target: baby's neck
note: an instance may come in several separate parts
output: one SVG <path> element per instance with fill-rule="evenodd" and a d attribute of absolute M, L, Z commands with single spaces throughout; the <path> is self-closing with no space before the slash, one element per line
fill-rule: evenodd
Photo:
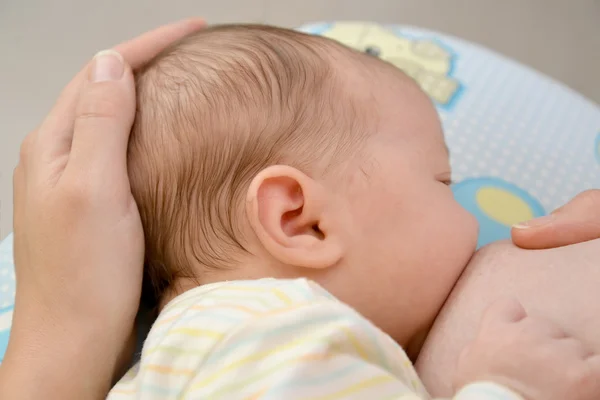
<path fill-rule="evenodd" d="M 176 297 L 186 292 L 199 286 L 226 281 L 251 280 L 266 278 L 276 278 L 287 279 L 301 277 L 300 275 L 282 276 L 276 272 L 284 269 L 273 269 L 265 268 L 266 263 L 259 263 L 257 268 L 251 260 L 246 260 L 243 266 L 236 266 L 228 268 L 217 269 L 213 269 L 206 267 L 199 267 L 196 271 L 196 277 L 191 278 L 187 277 L 181 277 L 176 279 L 162 295 L 159 304 L 159 312 L 172 300 Z"/>

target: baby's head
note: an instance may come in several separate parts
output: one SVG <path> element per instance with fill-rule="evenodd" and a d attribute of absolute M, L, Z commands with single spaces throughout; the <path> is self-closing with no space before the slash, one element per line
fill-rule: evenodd
<path fill-rule="evenodd" d="M 476 247 L 476 221 L 456 203 L 449 188 L 450 166 L 442 131 L 434 108 L 415 83 L 394 67 L 372 57 L 355 52 L 325 38 L 265 26 L 219 26 L 192 35 L 166 50 L 138 74 L 138 111 L 128 153 L 132 191 L 140 209 L 146 237 L 146 279 L 161 301 L 199 284 L 237 279 L 308 277 L 368 317 L 402 344 L 429 326 Z"/>

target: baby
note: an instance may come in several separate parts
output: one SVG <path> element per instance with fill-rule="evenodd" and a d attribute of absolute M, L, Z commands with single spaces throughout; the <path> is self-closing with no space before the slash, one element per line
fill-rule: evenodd
<path fill-rule="evenodd" d="M 454 199 L 449 186 L 451 173 L 448 152 L 436 111 L 420 88 L 399 70 L 375 58 L 352 51 L 330 40 L 283 29 L 260 26 L 220 26 L 192 35 L 168 49 L 138 74 L 138 111 L 130 143 L 129 164 L 132 191 L 139 206 L 146 237 L 146 263 L 145 298 L 156 300 L 160 313 L 145 342 L 140 361 L 111 392 L 109 398 L 284 399 L 393 398 L 410 399 L 429 398 L 411 364 L 444 301 L 476 248 L 477 222 Z M 457 399 L 517 399 L 521 398 L 499 384 L 473 382 L 455 395 Z"/>

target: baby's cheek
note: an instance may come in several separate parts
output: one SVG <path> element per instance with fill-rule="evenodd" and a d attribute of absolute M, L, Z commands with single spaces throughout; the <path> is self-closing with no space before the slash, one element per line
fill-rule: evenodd
<path fill-rule="evenodd" d="M 467 241 L 469 249 L 471 249 L 471 253 L 474 253 L 476 250 L 479 231 L 479 226 L 478 221 L 474 215 L 465 210 L 461 207 L 462 212 L 464 213 L 465 227 L 465 237 Z"/>
<path fill-rule="evenodd" d="M 454 235 L 454 245 L 455 243 L 457 253 L 459 253 L 463 263 L 464 263 L 463 268 L 476 250 L 479 226 L 477 220 L 474 216 L 459 205 L 458 204 L 455 211 L 456 218 L 454 222 L 455 230 Z"/>
<path fill-rule="evenodd" d="M 437 237 L 438 245 L 444 254 L 443 266 L 449 274 L 460 274 L 475 251 L 477 246 L 478 224 L 474 216 L 468 212 L 457 203 L 453 202 L 446 203 L 447 207 L 438 214 L 438 224 L 443 237 Z"/>

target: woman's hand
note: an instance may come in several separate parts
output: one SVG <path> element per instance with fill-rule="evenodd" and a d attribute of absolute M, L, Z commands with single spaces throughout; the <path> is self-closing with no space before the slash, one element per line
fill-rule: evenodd
<path fill-rule="evenodd" d="M 558 325 L 548 319 L 530 316 L 516 299 L 508 298 L 497 301 L 487 309 L 481 320 L 479 330 L 474 340 L 462 351 L 457 363 L 455 375 L 455 385 L 457 389 L 465 388 L 465 398 L 475 399 L 479 397 L 471 384 L 485 382 L 493 382 L 505 388 L 497 388 L 499 394 L 490 398 L 506 398 L 502 394 L 507 388 L 529 400 L 597 400 L 600 393 L 600 357 L 586 347 L 583 342 L 570 335 Z M 507 397 L 514 398 L 507 393 Z"/>
<path fill-rule="evenodd" d="M 512 230 L 512 240 L 517 246 L 528 249 L 541 249 L 558 247 L 583 242 L 600 238 L 600 188 L 581 193 L 564 206 L 556 210 L 552 214 L 514 226 Z"/>
<path fill-rule="evenodd" d="M 28 135 L 22 146 L 20 160 L 14 174 L 14 249 L 17 288 L 11 336 L 0 377 L 0 392 L 3 398 L 19 399 L 38 398 L 105 398 L 121 353 L 132 331 L 140 297 L 144 249 L 144 238 L 138 210 L 130 191 L 126 158 L 128 139 L 135 112 L 135 90 L 132 70 L 141 66 L 174 41 L 202 27 L 205 22 L 195 19 L 162 27 L 97 55 L 64 90 L 53 109 L 40 127 Z"/>

